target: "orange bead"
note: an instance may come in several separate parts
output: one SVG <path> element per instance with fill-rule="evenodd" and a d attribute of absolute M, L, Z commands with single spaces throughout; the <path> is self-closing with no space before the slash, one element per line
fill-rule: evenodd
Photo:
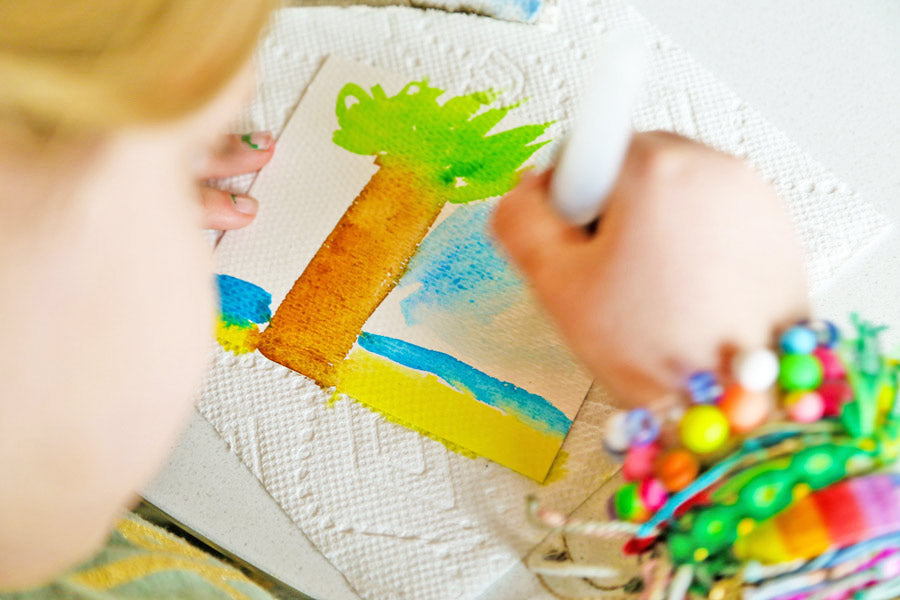
<path fill-rule="evenodd" d="M 696 477 L 699 471 L 699 463 L 696 457 L 688 451 L 683 449 L 676 449 L 668 452 L 661 457 L 657 463 L 657 476 L 666 488 L 672 492 L 679 491 L 691 483 Z"/>
<path fill-rule="evenodd" d="M 772 408 L 771 398 L 764 392 L 750 391 L 736 384 L 728 386 L 719 402 L 718 406 L 727 419 L 733 431 L 737 433 L 745 433 L 754 429 L 765 422 Z"/>

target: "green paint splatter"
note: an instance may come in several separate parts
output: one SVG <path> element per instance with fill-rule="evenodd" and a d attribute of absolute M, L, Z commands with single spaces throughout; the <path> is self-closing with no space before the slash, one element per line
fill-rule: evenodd
<path fill-rule="evenodd" d="M 241 140 L 254 150 L 259 150 L 259 146 L 251 141 L 251 134 L 245 134 L 241 136 Z"/>
<path fill-rule="evenodd" d="M 504 194 L 517 183 L 520 166 L 547 141 L 535 142 L 551 123 L 527 125 L 487 135 L 516 105 L 494 108 L 487 107 L 498 98 L 495 92 L 485 91 L 454 97 L 441 104 L 437 101 L 444 91 L 428 85 L 427 80 L 410 82 L 396 96 L 387 96 L 380 85 L 373 86 L 370 94 L 357 84 L 347 83 L 338 94 L 336 110 L 339 126 L 333 137 L 334 143 L 353 153 L 376 156 L 376 163 L 385 167 L 396 165 L 412 171 L 422 178 L 423 185 L 440 190 L 441 199 L 453 203 L 466 203 Z"/>

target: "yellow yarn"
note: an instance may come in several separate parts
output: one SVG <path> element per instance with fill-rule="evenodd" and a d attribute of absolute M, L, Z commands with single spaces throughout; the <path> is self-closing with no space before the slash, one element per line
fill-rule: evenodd
<path fill-rule="evenodd" d="M 234 600 L 250 600 L 247 596 L 233 587 L 230 583 L 239 582 L 251 584 L 250 580 L 238 570 L 217 561 L 210 556 L 180 539 L 151 525 L 126 517 L 118 523 L 116 530 L 131 544 L 147 551 L 147 553 L 125 558 L 87 569 L 69 576 L 70 582 L 99 591 L 108 591 L 150 575 L 167 571 L 186 571 L 196 574 Z"/>

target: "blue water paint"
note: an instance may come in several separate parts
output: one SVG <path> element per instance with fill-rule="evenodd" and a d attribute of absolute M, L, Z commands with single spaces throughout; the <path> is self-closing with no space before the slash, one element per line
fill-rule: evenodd
<path fill-rule="evenodd" d="M 399 288 L 418 287 L 399 303 L 407 325 L 421 324 L 437 313 L 444 314 L 464 313 L 479 323 L 486 324 L 492 322 L 496 315 L 521 301 L 523 283 L 490 239 L 487 227 L 493 204 L 480 203 L 455 210 L 426 237 L 409 263 L 407 272 L 399 283 Z"/>
<path fill-rule="evenodd" d="M 357 341 L 358 345 L 366 350 L 409 368 L 434 374 L 459 391 L 470 392 L 477 400 L 513 416 L 534 429 L 547 434 L 565 436 L 572 422 L 565 414 L 542 397 L 509 383 L 490 376 L 447 354 L 425 348 L 394 338 L 362 332 Z"/>
<path fill-rule="evenodd" d="M 489 16 L 503 19 L 528 22 L 535 20 L 546 0 L 481 0 L 483 1 L 473 3 L 479 12 Z"/>
<path fill-rule="evenodd" d="M 221 317 L 227 324 L 248 327 L 253 323 L 267 323 L 271 318 L 270 306 L 272 299 L 270 294 L 258 286 L 238 278 L 229 275 L 217 274 L 216 278 L 219 292 Z"/>
<path fill-rule="evenodd" d="M 515 17 L 525 21 L 531 21 L 538 13 L 543 5 L 543 0 L 495 0 L 494 2 L 497 6 L 498 13 L 504 17 L 506 14 L 506 9 L 509 8 L 514 12 Z M 507 18 L 513 18 L 512 14 Z"/>

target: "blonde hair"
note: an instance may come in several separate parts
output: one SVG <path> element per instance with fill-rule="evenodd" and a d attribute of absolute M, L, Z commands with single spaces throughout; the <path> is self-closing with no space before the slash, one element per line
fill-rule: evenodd
<path fill-rule="evenodd" d="M 277 0 L 0 0 L 0 123 L 23 124 L 36 133 L 101 132 L 132 123 L 161 121 L 187 114 L 209 101 L 246 63 Z"/>

